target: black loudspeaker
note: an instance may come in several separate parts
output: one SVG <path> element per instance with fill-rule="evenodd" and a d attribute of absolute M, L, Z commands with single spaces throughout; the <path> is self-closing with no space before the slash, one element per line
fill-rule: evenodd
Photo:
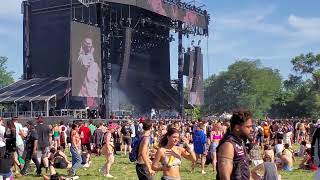
<path fill-rule="evenodd" d="M 128 69 L 130 59 L 131 51 L 132 32 L 132 28 L 128 27 L 127 26 L 124 30 L 124 40 L 123 44 L 122 53 L 120 64 L 120 70 L 118 78 L 118 82 L 121 84 L 125 83 L 127 79 Z"/>
<path fill-rule="evenodd" d="M 201 79 L 203 78 L 203 56 L 201 52 L 201 48 L 199 47 L 195 47 L 195 54 L 193 70 L 193 74 L 191 92 L 196 92 L 199 85 L 200 85 L 199 82 L 201 83 Z"/>
<path fill-rule="evenodd" d="M 193 70 L 194 64 L 195 52 L 190 50 L 190 49 L 189 47 L 187 53 L 184 54 L 184 68 L 183 75 L 188 76 L 189 78 L 193 77 Z"/>

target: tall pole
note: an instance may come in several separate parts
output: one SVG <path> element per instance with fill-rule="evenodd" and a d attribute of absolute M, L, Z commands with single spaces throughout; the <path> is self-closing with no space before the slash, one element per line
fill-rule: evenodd
<path fill-rule="evenodd" d="M 30 5 L 29 1 L 24 1 L 22 2 L 23 6 L 23 72 L 23 79 L 26 79 L 24 80 L 31 78 L 31 74 L 30 57 Z"/>
<path fill-rule="evenodd" d="M 178 83 L 179 101 L 180 106 L 179 109 L 179 114 L 182 119 L 184 118 L 184 100 L 183 83 L 183 47 L 182 43 L 183 39 L 182 28 L 182 23 L 180 20 L 178 23 L 178 30 L 179 28 L 178 37 Z"/>
<path fill-rule="evenodd" d="M 99 24 L 101 29 L 101 40 L 102 46 L 101 44 L 102 50 L 102 84 L 103 82 L 102 91 L 102 98 L 104 109 L 104 118 L 108 119 L 110 117 L 111 97 L 110 99 L 111 93 L 111 59 L 110 54 L 111 34 L 110 27 L 108 27 L 108 16 L 106 7 L 102 4 L 100 8 L 100 20 Z"/>

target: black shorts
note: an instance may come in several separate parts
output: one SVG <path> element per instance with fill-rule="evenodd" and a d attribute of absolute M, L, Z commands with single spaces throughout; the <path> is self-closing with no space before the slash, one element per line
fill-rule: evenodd
<path fill-rule="evenodd" d="M 90 143 L 85 143 L 87 144 L 82 144 L 81 147 L 82 151 L 86 151 L 86 149 L 89 153 L 91 151 L 91 147 Z"/>
<path fill-rule="evenodd" d="M 69 137 L 67 137 L 66 141 L 68 142 L 66 143 L 71 143 L 71 138 Z"/>
<path fill-rule="evenodd" d="M 131 137 L 123 137 L 123 143 L 126 145 L 131 145 L 132 141 Z"/>
<path fill-rule="evenodd" d="M 155 179 L 151 176 L 150 176 L 147 168 L 146 165 L 142 164 L 136 164 L 136 172 L 139 180 L 151 180 Z"/>
<path fill-rule="evenodd" d="M 282 141 L 283 137 L 283 133 L 277 133 L 277 139 L 281 139 Z"/>

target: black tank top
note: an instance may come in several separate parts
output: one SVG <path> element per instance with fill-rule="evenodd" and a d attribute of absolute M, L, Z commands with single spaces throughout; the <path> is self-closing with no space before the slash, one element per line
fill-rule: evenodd
<path fill-rule="evenodd" d="M 249 180 L 250 178 L 249 160 L 247 154 L 245 146 L 243 140 L 235 136 L 231 133 L 227 133 L 223 138 L 217 148 L 217 153 L 222 143 L 229 142 L 233 145 L 234 151 L 233 164 L 233 168 L 232 173 L 230 179 L 233 180 Z M 220 180 L 219 171 L 217 167 L 217 171 L 216 180 Z M 217 166 L 218 168 L 219 160 L 219 156 L 217 156 Z"/>

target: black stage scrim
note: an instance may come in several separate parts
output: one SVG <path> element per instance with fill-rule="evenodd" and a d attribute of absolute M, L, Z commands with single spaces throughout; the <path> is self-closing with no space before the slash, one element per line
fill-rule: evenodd
<path fill-rule="evenodd" d="M 100 28 L 76 22 L 71 22 L 71 45 L 72 67 L 72 96 L 85 97 L 87 98 L 87 107 L 96 107 L 97 105 L 96 100 L 102 96 L 101 84 L 101 45 L 100 34 L 101 36 Z"/>
<path fill-rule="evenodd" d="M 193 11 L 181 8 L 180 8 L 176 5 L 171 4 L 162 2 L 162 0 L 103 0 L 107 2 L 112 2 L 122 4 L 124 4 L 136 6 L 147 10 L 152 11 L 161 15 L 166 16 L 170 18 L 175 20 L 179 20 L 188 24 L 204 28 L 206 29 L 208 26 L 208 20 L 205 16 Z"/>
<path fill-rule="evenodd" d="M 192 60 L 190 60 L 194 62 L 190 65 L 189 74 L 187 84 L 189 94 L 188 100 L 189 104 L 194 105 L 203 105 L 204 101 L 204 97 L 203 80 L 203 55 L 201 52 L 201 48 L 199 47 L 195 47 L 195 49 L 191 51 L 188 52 L 188 53 Z"/>

